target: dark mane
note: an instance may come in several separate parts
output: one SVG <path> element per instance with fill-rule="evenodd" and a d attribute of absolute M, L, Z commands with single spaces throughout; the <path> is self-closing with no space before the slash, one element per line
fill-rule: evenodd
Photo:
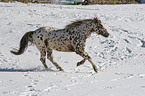
<path fill-rule="evenodd" d="M 70 24 L 66 25 L 65 29 L 66 28 L 74 28 L 82 25 L 83 24 L 84 24 L 89 21 L 92 21 L 94 19 L 85 19 L 83 20 L 77 20 Z"/>

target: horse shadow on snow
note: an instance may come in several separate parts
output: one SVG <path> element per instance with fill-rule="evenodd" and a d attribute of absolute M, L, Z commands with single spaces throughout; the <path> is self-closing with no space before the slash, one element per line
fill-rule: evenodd
<path fill-rule="evenodd" d="M 50 68 L 46 69 L 40 68 L 35 68 L 25 69 L 21 69 L 7 68 L 0 68 L 0 72 L 43 72 L 47 71 L 52 72 L 59 72 L 57 70 L 53 70 Z"/>

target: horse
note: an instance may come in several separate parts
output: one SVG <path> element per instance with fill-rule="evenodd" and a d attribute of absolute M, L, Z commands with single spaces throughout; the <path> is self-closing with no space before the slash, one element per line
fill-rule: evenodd
<path fill-rule="evenodd" d="M 28 46 L 28 42 L 29 42 L 36 45 L 36 46 L 40 52 L 41 56 L 40 55 L 40 60 L 46 69 L 47 68 L 49 67 L 46 64 L 46 54 L 48 59 L 55 65 L 58 70 L 63 71 L 65 71 L 57 64 L 58 63 L 54 61 L 53 56 L 52 54 L 53 50 L 64 52 L 74 52 L 82 57 L 84 59 L 77 63 L 77 66 L 79 66 L 85 63 L 86 60 L 88 60 L 91 64 L 95 72 L 98 72 L 98 70 L 97 66 L 93 63 L 92 59 L 85 50 L 86 40 L 90 35 L 91 33 L 95 32 L 99 35 L 101 35 L 108 38 L 109 34 L 106 28 L 102 25 L 101 20 L 100 20 L 96 17 L 97 18 L 89 19 L 77 20 L 67 25 L 66 25 L 64 29 L 58 29 L 47 27 L 39 27 L 41 28 L 34 30 L 36 31 L 30 31 L 24 34 L 20 41 L 20 43 L 19 50 L 15 50 L 9 51 L 12 53 L 16 55 L 20 55 L 24 53 Z"/>

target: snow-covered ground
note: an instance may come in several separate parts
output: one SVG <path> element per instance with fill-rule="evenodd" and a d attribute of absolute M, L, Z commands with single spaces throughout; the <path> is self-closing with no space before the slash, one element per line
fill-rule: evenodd
<path fill-rule="evenodd" d="M 0 96 L 144 96 L 145 92 L 145 4 L 117 5 L 91 5 L 87 6 L 75 5 L 61 5 L 39 4 L 6 3 L 0 3 Z M 83 66 L 76 67 L 77 62 L 83 59 L 74 53 L 70 53 L 58 52 L 54 51 L 54 57 L 55 61 L 59 63 L 61 67 L 66 71 L 64 72 L 59 72 L 47 59 L 47 65 L 51 68 L 46 71 L 43 66 L 39 59 L 40 55 L 38 51 L 35 46 L 29 47 L 23 55 L 17 56 L 14 55 L 9 52 L 11 49 L 19 47 L 19 42 L 24 33 L 38 28 L 44 26 L 54 27 L 59 28 L 63 28 L 72 21 L 83 19 L 93 18 L 95 17 L 99 17 L 103 24 L 110 34 L 110 38 L 105 38 L 94 33 L 87 39 L 86 50 L 93 59 L 94 63 L 99 67 L 99 73 L 95 73 L 92 68 L 91 64 L 87 61 Z"/>

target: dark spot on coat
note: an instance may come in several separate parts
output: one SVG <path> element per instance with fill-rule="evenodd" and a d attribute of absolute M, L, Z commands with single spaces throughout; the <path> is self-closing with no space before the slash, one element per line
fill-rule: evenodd
<path fill-rule="evenodd" d="M 61 50 L 61 47 L 58 48 Z"/>
<path fill-rule="evenodd" d="M 41 40 L 43 41 L 43 38 L 41 36 L 40 39 Z"/>
<path fill-rule="evenodd" d="M 71 36 L 70 39 L 71 40 L 72 40 Z"/>
<path fill-rule="evenodd" d="M 48 45 L 47 38 L 44 42 L 47 47 Z"/>
<path fill-rule="evenodd" d="M 37 32 L 40 33 L 42 31 L 40 30 Z"/>

